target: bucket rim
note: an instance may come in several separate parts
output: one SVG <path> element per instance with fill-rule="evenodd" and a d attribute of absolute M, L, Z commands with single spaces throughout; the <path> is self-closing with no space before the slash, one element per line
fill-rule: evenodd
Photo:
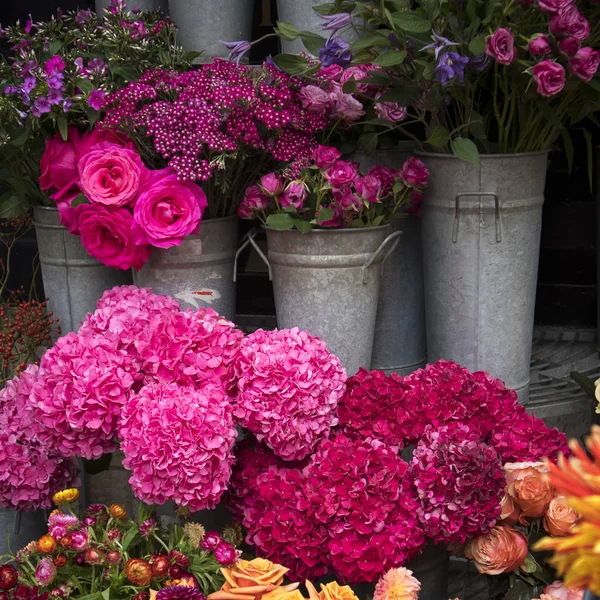
<path fill-rule="evenodd" d="M 532 156 L 549 155 L 551 148 L 530 152 L 508 153 L 479 154 L 480 159 L 492 159 L 513 158 L 534 157 Z M 438 158 L 451 159 L 457 160 L 462 162 L 466 162 L 451 153 L 440 153 L 417 150 L 415 150 L 415 154 L 421 156 L 426 156 Z"/>
<path fill-rule="evenodd" d="M 314 228 L 304 234 L 296 229 L 279 230 L 263 224 L 261 228 L 268 232 L 272 231 L 282 233 L 293 233 L 302 235 L 306 235 L 314 233 L 323 234 L 323 233 L 327 234 L 332 233 L 355 234 L 361 232 L 371 232 L 382 231 L 387 229 L 391 229 L 391 225 L 389 224 L 371 227 L 341 228 L 320 229 Z"/>

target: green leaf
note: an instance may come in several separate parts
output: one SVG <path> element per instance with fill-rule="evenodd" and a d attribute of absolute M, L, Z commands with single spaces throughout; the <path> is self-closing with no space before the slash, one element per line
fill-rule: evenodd
<path fill-rule="evenodd" d="M 326 44 L 326 38 L 315 33 L 308 31 L 300 31 L 300 37 L 306 49 L 312 54 L 316 56 L 319 54 L 319 50 Z"/>
<path fill-rule="evenodd" d="M 353 94 L 357 92 L 357 83 L 353 76 L 349 79 L 343 84 L 342 89 L 343 92 L 349 94 Z"/>
<path fill-rule="evenodd" d="M 460 159 L 480 166 L 479 152 L 475 143 L 467 138 L 459 137 L 451 140 L 450 144 L 453 154 Z"/>
<path fill-rule="evenodd" d="M 100 113 L 89 106 L 86 110 L 87 119 L 89 124 L 90 128 L 93 128 L 94 125 L 100 115 Z"/>
<path fill-rule="evenodd" d="M 80 78 L 80 79 L 75 80 L 75 85 L 84 93 L 90 94 L 94 87 L 91 81 L 87 79 Z"/>
<path fill-rule="evenodd" d="M 572 140 L 568 130 L 564 129 L 561 132 L 567 160 L 569 172 L 571 172 L 573 166 L 574 156 L 574 149 Z"/>
<path fill-rule="evenodd" d="M 421 91 L 414 88 L 404 88 L 396 87 L 386 92 L 379 97 L 378 102 L 395 102 L 402 106 L 409 106 L 418 101 L 421 96 Z"/>
<path fill-rule="evenodd" d="M 307 233 L 312 230 L 312 226 L 310 222 L 302 219 L 296 219 L 295 221 L 295 225 L 296 229 L 302 233 Z"/>
<path fill-rule="evenodd" d="M 478 113 L 472 110 L 471 117 L 471 121 L 469 124 L 469 131 L 474 138 L 481 140 L 487 140 L 487 135 L 484 120 L 482 116 Z"/>
<path fill-rule="evenodd" d="M 110 588 L 106 588 L 101 594 L 103 600 L 110 600 Z"/>
<path fill-rule="evenodd" d="M 375 227 L 380 225 L 384 219 L 385 217 L 385 215 L 379 215 L 372 220 L 371 226 Z"/>
<path fill-rule="evenodd" d="M 51 54 L 55 55 L 62 47 L 62 42 L 58 40 L 53 40 L 49 45 L 49 50 Z"/>
<path fill-rule="evenodd" d="M 274 29 L 275 33 L 281 38 L 285 40 L 291 41 L 295 40 L 300 36 L 300 32 L 294 25 L 285 22 L 277 21 L 277 25 Z"/>
<path fill-rule="evenodd" d="M 306 73 L 309 68 L 309 63 L 307 59 L 299 55 L 289 54 L 279 54 L 273 59 L 277 66 L 285 72 L 291 75 L 298 75 Z"/>
<path fill-rule="evenodd" d="M 288 213 L 280 212 L 279 213 L 275 213 L 268 216 L 266 221 L 266 225 L 274 229 L 279 230 L 289 230 L 293 228 L 295 224 L 295 220 L 293 216 Z"/>
<path fill-rule="evenodd" d="M 593 380 L 576 371 L 570 373 L 571 380 L 572 378 L 590 397 L 595 398 L 595 385 Z"/>
<path fill-rule="evenodd" d="M 378 141 L 379 133 L 368 133 L 361 135 L 358 139 L 358 147 L 368 155 L 372 154 L 376 151 Z"/>
<path fill-rule="evenodd" d="M 137 526 L 133 526 L 124 536 L 122 540 L 122 551 L 127 553 L 127 550 L 137 535 L 139 530 Z"/>
<path fill-rule="evenodd" d="M 447 129 L 441 125 L 437 125 L 436 127 L 427 141 L 427 143 L 435 147 L 441 148 L 447 145 L 449 140 L 450 135 Z"/>
<path fill-rule="evenodd" d="M 485 35 L 479 35 L 472 39 L 469 43 L 469 50 L 472 54 L 477 55 L 483 54 L 485 51 Z"/>
<path fill-rule="evenodd" d="M 424 33 L 429 31 L 432 27 L 430 22 L 425 18 L 414 12 L 408 11 L 404 11 L 400 12 L 396 12 L 392 14 L 392 21 L 394 26 L 406 32 L 415 33 Z"/>
<path fill-rule="evenodd" d="M 68 123 L 66 115 L 62 112 L 58 117 L 57 122 L 58 128 L 62 138 L 65 143 L 68 139 Z"/>
<path fill-rule="evenodd" d="M 377 57 L 373 62 L 378 65 L 385 68 L 395 66 L 403 63 L 407 55 L 407 51 L 388 50 Z"/>
<path fill-rule="evenodd" d="M 0 202 L 0 218 L 11 218 L 23 214 L 28 207 L 21 197 L 8 194 L 6 198 L 3 196 Z"/>
<path fill-rule="evenodd" d="M 328 207 L 325 207 L 320 209 L 318 214 L 317 216 L 319 225 L 320 224 L 321 224 L 332 219 L 334 215 L 334 210 Z"/>
<path fill-rule="evenodd" d="M 354 53 L 363 50 L 371 48 L 378 45 L 389 45 L 389 41 L 382 38 L 378 36 L 371 36 L 369 37 L 361 38 L 353 42 L 350 46 L 350 50 Z"/>

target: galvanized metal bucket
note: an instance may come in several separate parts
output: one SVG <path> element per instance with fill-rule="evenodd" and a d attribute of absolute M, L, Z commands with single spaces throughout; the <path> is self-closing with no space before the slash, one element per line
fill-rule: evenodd
<path fill-rule="evenodd" d="M 132 280 L 129 271 L 120 271 L 106 266 L 94 258 L 90 257 L 78 238 L 61 225 L 57 209 L 39 206 L 34 208 L 34 221 L 45 294 L 48 299 L 48 308 L 58 318 L 62 334 L 77 330 L 88 313 L 95 310 L 97 302 L 105 291 L 119 285 L 131 284 Z"/>
<path fill-rule="evenodd" d="M 504 381 L 508 387 L 517 391 L 521 402 L 527 404 L 530 375 L 530 363 L 547 154 L 542 152 L 507 155 L 482 155 L 481 167 L 444 154 L 421 154 L 431 173 L 422 208 L 422 225 L 428 358 L 431 363 L 443 358 L 456 361 L 471 370 L 484 370 Z"/>
<path fill-rule="evenodd" d="M 248 244 L 252 244 L 268 266 L 273 283 L 278 327 L 282 329 L 296 327 L 307 330 L 325 341 L 330 351 L 340 358 L 349 375 L 355 374 L 359 368 L 370 366 L 382 264 L 399 242 L 401 231 L 392 232 L 389 226 L 360 229 L 316 230 L 306 233 L 294 231 L 280 231 L 265 227 L 268 245 L 268 260 L 254 241 L 255 231 L 250 232 L 247 239 L 238 251 L 238 255 Z"/>
<path fill-rule="evenodd" d="M 189 51 L 201 51 L 202 55 L 198 58 L 203 62 L 210 61 L 213 57 L 228 58 L 229 50 L 218 41 L 239 41 L 252 39 L 252 29 L 254 0 L 168 0 L 170 16 L 178 27 L 177 42 Z"/>
<path fill-rule="evenodd" d="M 168 0 L 126 0 L 127 9 L 130 10 L 138 9 L 143 10 L 154 10 L 161 9 L 165 14 L 168 10 Z M 104 9 L 108 8 L 110 4 L 110 0 L 95 0 L 95 9 L 96 13 L 101 14 Z"/>
<path fill-rule="evenodd" d="M 426 342 L 421 227 L 420 217 L 412 215 L 392 222 L 392 229 L 403 231 L 402 241 L 385 262 L 380 288 L 374 338 L 371 368 L 381 370 L 389 374 L 394 372 L 404 376 L 425 365 L 426 359 Z M 357 151 L 352 157 L 360 163 L 361 169 L 366 170 L 378 164 L 398 170 L 414 151 L 415 143 L 405 142 L 395 148 L 378 150 L 370 156 Z"/>
<path fill-rule="evenodd" d="M 45 511 L 41 510 L 30 512 L 24 512 L 8 510 L 0 507 L 0 556 L 10 552 L 14 553 L 22 548 L 30 542 L 37 539 L 47 532 L 47 517 Z"/>
<path fill-rule="evenodd" d="M 201 222 L 199 234 L 189 236 L 178 246 L 166 249 L 154 248 L 148 261 L 139 272 L 133 274 L 134 283 L 142 287 L 151 287 L 155 293 L 169 295 L 177 299 L 182 307 L 198 309 L 204 305 L 212 308 L 229 320 L 233 320 L 235 315 L 235 286 L 232 275 L 238 239 L 238 218 L 235 216 L 217 219 L 208 219 Z"/>

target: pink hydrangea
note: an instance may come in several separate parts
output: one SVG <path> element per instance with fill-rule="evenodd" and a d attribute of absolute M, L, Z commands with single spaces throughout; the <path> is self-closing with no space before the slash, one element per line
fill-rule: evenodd
<path fill-rule="evenodd" d="M 121 447 L 125 455 L 123 466 L 132 472 L 130 483 L 134 493 L 139 499 L 149 504 L 162 504 L 170 500 L 181 506 L 196 511 L 215 507 L 225 490 L 230 477 L 233 460 L 232 450 L 237 434 L 233 421 L 231 404 L 222 386 L 217 382 L 206 381 L 199 390 L 173 383 L 167 384 L 160 383 L 147 385 L 124 406 L 119 432 Z"/>
<path fill-rule="evenodd" d="M 189 310 L 157 315 L 140 335 L 136 344 L 146 382 L 176 383 L 199 388 L 207 381 L 216 378 L 228 389 L 232 384 L 233 376 L 233 364 L 244 334 L 232 323 L 210 308 L 202 308 L 196 311 Z"/>
<path fill-rule="evenodd" d="M 66 456 L 79 456 L 89 459 L 95 459 L 116 449 L 115 441 L 118 421 L 122 407 L 128 399 L 135 380 L 136 370 L 126 351 L 117 349 L 111 340 L 100 336 L 80 336 L 70 333 L 58 340 L 55 346 L 43 355 L 37 380 L 32 389 L 29 399 L 32 419 L 39 427 L 38 436 L 41 442 Z"/>
<path fill-rule="evenodd" d="M 482 442 L 477 432 L 462 423 L 435 428 L 430 426 L 417 445 L 411 463 L 412 473 L 420 504 L 418 514 L 427 535 L 437 543 L 463 543 L 467 540 L 486 534 L 492 529 L 500 515 L 500 502 L 504 492 L 505 482 L 502 463 L 496 451 L 490 446 Z"/>
<path fill-rule="evenodd" d="M 311 454 L 320 438 L 328 433 L 329 429 L 337 423 L 335 411 L 345 388 L 346 374 L 339 359 L 328 351 L 324 342 L 295 327 L 289 330 L 257 331 L 243 339 L 235 366 L 235 373 L 238 379 L 238 394 L 234 413 L 241 424 L 255 434 L 259 441 L 263 441 L 280 457 L 286 460 L 300 460 Z"/>

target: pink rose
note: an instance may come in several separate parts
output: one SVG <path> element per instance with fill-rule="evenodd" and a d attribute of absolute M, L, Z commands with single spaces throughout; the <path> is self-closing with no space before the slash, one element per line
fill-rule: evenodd
<path fill-rule="evenodd" d="M 383 193 L 383 188 L 381 180 L 372 175 L 366 175 L 364 176 L 359 176 L 355 178 L 354 184 L 357 194 L 364 200 L 371 203 L 378 202 L 380 201 Z"/>
<path fill-rule="evenodd" d="M 326 112 L 330 106 L 331 102 L 330 94 L 318 87 L 313 85 L 308 85 L 302 88 L 301 88 L 298 94 L 303 107 L 310 112 Z"/>
<path fill-rule="evenodd" d="M 304 182 L 296 180 L 298 181 L 292 181 L 286 188 L 283 193 L 279 198 L 279 203 L 283 209 L 293 206 L 297 209 L 301 208 L 307 194 Z"/>
<path fill-rule="evenodd" d="M 583 47 L 577 51 L 575 55 L 569 60 L 569 66 L 572 73 L 586 82 L 590 82 L 598 69 L 600 62 L 600 52 L 590 47 Z"/>
<path fill-rule="evenodd" d="M 533 77 L 537 84 L 537 91 L 541 96 L 548 97 L 555 95 L 561 92 L 564 87 L 566 76 L 565 70 L 560 64 L 548 59 L 533 66 L 531 70 Z"/>
<path fill-rule="evenodd" d="M 337 160 L 329 167 L 325 173 L 325 177 L 334 189 L 341 189 L 352 183 L 358 172 L 357 164 L 341 160 Z"/>
<path fill-rule="evenodd" d="M 492 57 L 500 64 L 509 65 L 517 58 L 517 51 L 514 40 L 514 37 L 510 29 L 504 28 L 499 28 L 490 36 L 486 36 L 486 54 Z"/>
<path fill-rule="evenodd" d="M 549 27 L 551 32 L 557 35 L 565 34 L 574 26 L 575 26 L 582 16 L 577 7 L 573 4 L 569 4 L 559 9 L 557 13 L 553 14 L 549 22 Z"/>
<path fill-rule="evenodd" d="M 424 193 L 417 189 L 413 189 L 410 196 L 411 198 L 411 204 L 406 207 L 406 213 L 419 216 L 420 214 L 420 209 L 424 199 Z"/>
<path fill-rule="evenodd" d="M 350 67 L 344 70 L 340 78 L 340 83 L 343 85 L 352 78 L 357 84 L 357 90 L 361 93 L 367 93 L 369 86 L 368 84 L 359 84 L 360 80 L 365 79 L 369 79 L 370 75 L 369 71 L 365 65 L 359 65 Z"/>
<path fill-rule="evenodd" d="M 560 51 L 568 56 L 572 56 L 576 54 L 580 47 L 580 41 L 573 37 L 568 37 L 561 40 L 559 44 Z"/>
<path fill-rule="evenodd" d="M 320 226 L 325 227 L 340 227 L 342 224 L 342 218 L 344 215 L 344 211 L 341 207 L 337 206 L 331 206 L 334 212 L 333 216 L 329 219 L 322 221 L 320 217 L 319 211 L 316 215 L 316 219 Z"/>
<path fill-rule="evenodd" d="M 341 76 L 344 71 L 343 67 L 337 64 L 333 64 L 326 67 L 321 67 L 317 75 L 331 81 L 339 81 Z"/>
<path fill-rule="evenodd" d="M 89 254 L 108 266 L 124 270 L 132 268 L 139 270 L 148 259 L 150 254 L 150 245 L 138 246 L 134 241 L 132 232 L 134 223 L 131 213 L 126 208 L 108 207 L 101 204 L 83 204 L 75 207 L 75 212 L 82 244 Z"/>
<path fill-rule="evenodd" d="M 108 142 L 101 142 L 93 147 L 91 151 L 81 158 L 78 165 L 80 180 L 80 186 L 83 192 L 91 202 L 112 206 L 123 206 L 131 203 L 138 193 L 141 184 L 147 172 L 139 156 L 135 151 L 124 148 L 120 145 Z"/>
<path fill-rule="evenodd" d="M 283 190 L 283 182 L 281 176 L 274 173 L 270 173 L 263 176 L 260 181 L 260 187 L 264 193 L 270 196 L 276 196 L 280 194 Z"/>
<path fill-rule="evenodd" d="M 587 39 L 590 35 L 590 24 L 588 20 L 581 14 L 579 18 L 566 32 L 579 41 L 583 41 Z"/>
<path fill-rule="evenodd" d="M 134 240 L 138 245 L 149 244 L 162 248 L 167 248 L 181 244 L 184 238 L 193 233 L 197 233 L 203 212 L 207 205 L 206 195 L 197 184 L 187 181 L 179 181 L 176 176 L 167 169 L 156 171 L 151 171 L 134 205 L 134 221 L 140 226 L 134 230 Z"/>
<path fill-rule="evenodd" d="M 376 102 L 375 107 L 375 111 L 379 118 L 386 120 L 393 123 L 400 122 L 406 119 L 407 115 L 407 108 L 395 102 Z M 376 100 L 383 94 L 379 92 L 376 96 Z"/>
<path fill-rule="evenodd" d="M 313 154 L 312 158 L 316 166 L 321 169 L 325 169 L 329 167 L 336 161 L 341 157 L 341 153 L 334 147 L 319 145 L 315 150 Z"/>
<path fill-rule="evenodd" d="M 353 193 L 350 187 L 344 187 L 343 189 L 333 190 L 333 200 L 339 207 L 345 211 L 359 212 L 363 204 L 362 199 Z"/>
<path fill-rule="evenodd" d="M 124 134 L 114 130 L 101 127 L 97 127 L 90 132 L 85 133 L 81 138 L 79 146 L 79 151 L 81 157 L 90 152 L 93 147 L 98 144 L 104 142 L 109 142 L 131 150 L 136 150 L 135 146 L 132 141 L 127 138 Z"/>
<path fill-rule="evenodd" d="M 350 94 L 341 93 L 339 90 L 330 94 L 331 99 L 334 103 L 334 107 L 333 116 L 350 121 L 355 121 L 363 115 L 365 114 L 362 103 L 355 98 Z"/>
<path fill-rule="evenodd" d="M 584 596 L 585 590 L 582 588 L 567 588 L 562 581 L 557 580 L 544 588 L 544 593 L 551 596 L 557 600 L 582 600 Z"/>
<path fill-rule="evenodd" d="M 422 161 L 414 157 L 409 157 L 402 167 L 401 176 L 408 185 L 415 187 L 422 187 L 427 185 L 429 174 L 428 169 Z"/>
<path fill-rule="evenodd" d="M 541 56 L 552 53 L 552 49 L 550 45 L 548 37 L 545 35 L 539 34 L 534 38 L 532 38 L 529 42 L 528 46 L 529 52 L 535 56 Z"/>
<path fill-rule="evenodd" d="M 43 191 L 54 189 L 53 199 L 58 200 L 68 199 L 69 204 L 80 192 L 77 182 L 79 176 L 77 166 L 79 155 L 78 151 L 80 139 L 80 134 L 74 126 L 68 126 L 68 138 L 66 142 L 62 139 L 61 134 L 57 132 L 54 136 L 46 140 L 45 147 L 40 163 L 40 173 L 39 181 L 40 187 Z"/>
<path fill-rule="evenodd" d="M 575 0 L 539 0 L 539 8 L 546 12 L 553 14 L 558 12 L 562 8 L 570 4 L 573 4 Z"/>
<path fill-rule="evenodd" d="M 255 212 L 259 212 L 269 207 L 270 199 L 261 189 L 258 185 L 252 185 L 247 188 L 243 199 L 238 209 L 238 216 L 245 219 L 251 219 L 255 217 Z"/>

